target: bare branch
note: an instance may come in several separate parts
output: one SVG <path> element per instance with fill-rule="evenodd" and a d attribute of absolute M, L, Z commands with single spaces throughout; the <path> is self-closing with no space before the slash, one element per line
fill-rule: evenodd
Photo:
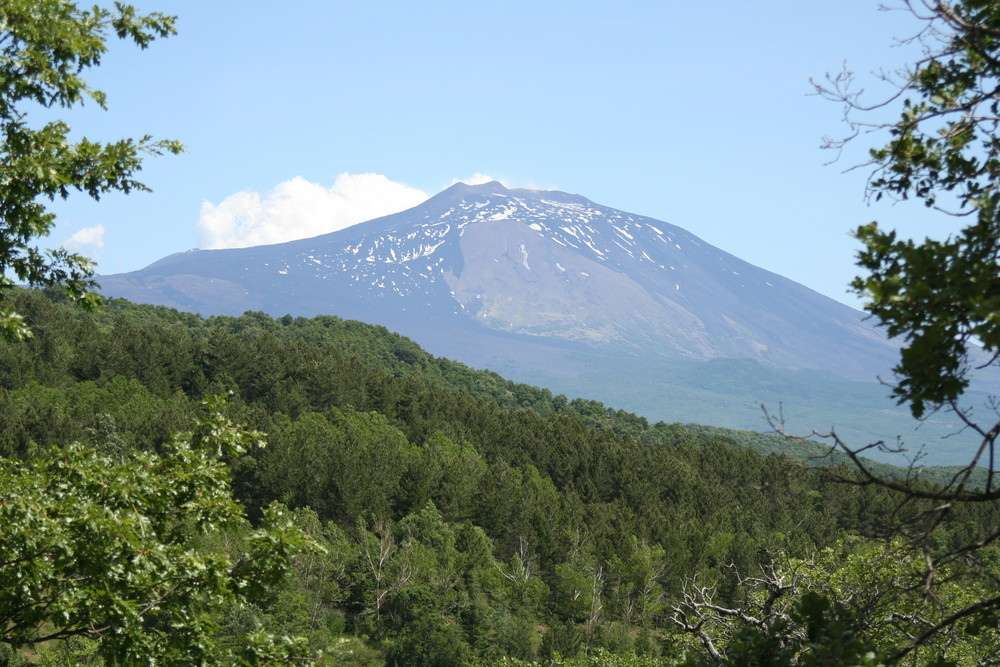
<path fill-rule="evenodd" d="M 1000 595 L 968 606 L 950 615 L 923 633 L 893 656 L 893 662 L 898 661 L 913 651 L 926 644 L 939 633 L 946 629 L 951 627 L 957 622 L 968 617 L 995 609 L 1000 608 Z"/>

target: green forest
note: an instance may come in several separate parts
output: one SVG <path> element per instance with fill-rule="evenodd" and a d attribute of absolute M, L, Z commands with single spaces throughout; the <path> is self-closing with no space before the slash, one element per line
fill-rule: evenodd
<path fill-rule="evenodd" d="M 4 523 L 14 531 L 18 521 L 50 521 L 107 491 L 91 485 L 136 473 L 135 467 L 177 466 L 177 434 L 214 428 L 265 433 L 266 446 L 216 448 L 211 484 L 196 492 L 239 503 L 224 517 L 199 524 L 195 509 L 186 505 L 161 521 L 180 536 L 147 535 L 135 554 L 120 552 L 114 533 L 87 555 L 100 570 L 88 586 L 122 587 L 115 604 L 141 604 L 157 585 L 124 577 L 149 548 L 184 548 L 173 560 L 247 559 L 261 524 L 282 526 L 281 562 L 257 564 L 245 588 L 215 600 L 191 594 L 187 608 L 216 654 L 254 629 L 274 638 L 297 638 L 284 655 L 318 660 L 320 664 L 396 665 L 591 664 L 711 664 L 707 644 L 722 653 L 743 641 L 751 652 L 801 650 L 812 612 L 828 632 L 851 630 L 850 641 L 834 638 L 838 651 L 888 652 L 914 631 L 916 607 L 925 623 L 941 616 L 950 606 L 930 607 L 906 578 L 921 575 L 923 562 L 900 542 L 902 526 L 920 520 L 927 503 L 901 504 L 891 489 L 838 482 L 856 475 L 849 467 L 811 467 L 780 452 L 762 453 L 764 436 L 672 424 L 655 424 L 591 401 L 573 400 L 428 355 L 412 342 L 378 327 L 331 317 L 272 319 L 260 313 L 209 318 L 114 300 L 95 313 L 84 312 L 56 292 L 18 291 L 8 298 L 35 335 L 0 348 L 0 451 L 11 464 L 2 471 Z M 19 626 L 26 574 L 5 543 L 0 585 L 8 642 L 44 664 L 101 664 L 116 638 L 88 630 L 94 619 L 67 618 L 65 637 L 57 634 L 60 616 L 39 600 L 27 625 Z M 134 618 L 142 642 L 117 646 L 125 664 L 145 645 L 165 664 L 189 664 L 190 620 L 182 634 L 157 625 L 177 622 L 167 603 L 186 604 L 163 592 L 162 619 Z M 956 507 L 934 534 L 943 551 L 997 532 L 1000 516 L 994 503 Z M 981 638 L 962 629 L 920 647 L 920 660 L 943 657 L 967 663 L 995 654 L 994 637 Z M 41 493 L 70 467 L 79 470 L 59 483 L 73 485 L 67 505 L 55 504 L 46 518 L 17 515 L 25 490 L 11 485 L 41 475 L 34 487 Z M 957 561 L 942 594 L 960 601 L 994 584 L 990 575 Z M 65 534 L 55 531 L 35 550 L 79 549 L 65 540 L 90 541 L 85 531 L 124 531 L 100 512 Z M 65 571 L 32 572 L 40 600 Z M 132 480 L 134 494 L 165 494 L 152 474 Z M 732 609 L 768 624 L 765 628 L 712 610 Z M 56 607 L 97 592 L 66 591 Z M 113 614 L 99 599 L 87 615 Z M 225 404 L 202 405 L 205 396 L 226 396 Z M 836 602 L 836 616 L 815 609 Z M 782 646 L 763 645 L 784 634 Z"/>
<path fill-rule="evenodd" d="M 986 665 L 1000 662 L 1000 493 L 994 481 L 998 403 L 987 404 L 986 420 L 960 403 L 983 350 L 991 366 L 1000 356 L 1000 147 L 996 132 L 1000 71 L 1000 3 L 990 0 L 926 3 L 925 23 L 927 55 L 899 85 L 902 115 L 884 126 L 889 143 L 871 152 L 870 197 L 953 202 L 966 226 L 943 241 L 913 242 L 873 223 L 857 229 L 860 275 L 853 285 L 869 311 L 902 346 L 892 395 L 916 417 L 950 409 L 982 442 L 967 466 L 934 470 L 896 469 L 871 462 L 862 455 L 891 441 L 853 448 L 832 432 L 823 443 L 693 425 L 655 423 L 587 399 L 571 399 L 429 355 L 413 342 L 381 328 L 334 317 L 208 317 L 99 297 L 92 260 L 63 248 L 46 252 L 37 245 L 55 226 L 54 200 L 146 190 L 138 175 L 145 157 L 184 150 L 180 142 L 150 138 L 90 141 L 47 113 L 107 101 L 82 75 L 99 64 L 111 38 L 143 47 L 175 33 L 175 18 L 121 4 L 83 9 L 68 0 L 0 0 L 0 665 L 369 665 L 413 666 Z M 847 72 L 815 92 L 842 105 L 854 137 L 870 125 Z"/>

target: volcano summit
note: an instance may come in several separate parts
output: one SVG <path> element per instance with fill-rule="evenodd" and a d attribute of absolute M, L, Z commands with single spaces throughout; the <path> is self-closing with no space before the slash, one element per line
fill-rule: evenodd
<path fill-rule="evenodd" d="M 584 197 L 556 191 L 510 189 L 494 181 L 481 185 L 457 184 L 411 209 L 318 237 L 269 246 L 223 250 L 196 250 L 169 256 L 139 271 L 99 278 L 103 293 L 205 314 L 235 314 L 258 309 L 276 316 L 327 314 L 381 324 L 413 338 L 429 350 L 477 366 L 509 369 L 520 345 L 532 360 L 542 348 L 597 351 L 617 356 L 688 359 L 750 358 L 772 368 L 825 370 L 847 378 L 869 380 L 893 366 L 896 349 L 864 319 L 863 314 L 782 277 L 749 264 L 668 223 L 595 204 Z"/>
<path fill-rule="evenodd" d="M 839 433 L 863 440 L 913 432 L 915 424 L 906 411 L 887 399 L 888 390 L 876 382 L 876 376 L 889 377 L 899 350 L 861 313 L 790 280 L 750 264 L 669 223 L 597 204 L 581 196 L 555 191 L 510 189 L 493 182 L 480 185 L 456 184 L 414 208 L 317 237 L 274 245 L 222 250 L 195 250 L 171 255 L 139 271 L 97 278 L 104 294 L 210 315 L 238 315 L 250 309 L 276 316 L 332 315 L 382 325 L 414 340 L 430 352 L 574 397 L 593 399 L 655 419 L 768 430 L 759 405 L 783 406 L 789 429 L 807 432 L 836 425 Z M 942 420 L 935 438 L 957 428 Z M 938 427 L 925 424 L 918 435 L 924 440 Z"/>

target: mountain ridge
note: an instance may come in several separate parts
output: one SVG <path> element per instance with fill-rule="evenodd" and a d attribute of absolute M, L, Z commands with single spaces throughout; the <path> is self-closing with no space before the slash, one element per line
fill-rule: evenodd
<path fill-rule="evenodd" d="M 891 379 L 899 350 L 863 313 L 710 245 L 689 231 L 663 221 L 596 204 L 585 197 L 557 191 L 509 189 L 495 182 L 481 185 L 456 184 L 415 207 L 320 236 L 267 246 L 175 253 L 137 272 L 98 277 L 104 294 L 206 315 L 238 315 L 257 310 L 275 317 L 328 315 L 380 325 L 406 336 L 430 353 L 569 396 L 595 400 L 657 420 L 769 431 L 761 405 L 782 416 L 790 433 L 835 429 L 858 446 L 901 435 L 915 450 L 934 440 L 927 463 L 957 463 L 974 446 L 952 414 L 941 413 L 920 424 L 892 400 L 878 378 Z M 969 392 L 970 405 L 984 403 L 986 396 Z M 995 392 L 1000 383 L 993 378 L 984 389 Z"/>
<path fill-rule="evenodd" d="M 437 326 L 494 338 L 499 333 L 538 339 L 543 345 L 573 343 L 631 354 L 702 359 L 745 356 L 779 368 L 827 370 L 852 379 L 873 378 L 872 369 L 889 370 L 896 349 L 855 310 L 710 245 L 686 230 L 666 222 L 600 205 L 582 196 L 551 190 L 508 189 L 496 181 L 480 185 L 455 184 L 414 208 L 312 238 L 253 248 L 191 251 L 170 255 L 137 272 L 99 278 L 104 293 L 209 314 L 239 314 L 247 310 L 296 315 L 334 314 L 396 327 L 438 353 L 448 353 L 418 320 L 431 318 Z M 477 366 L 488 360 L 459 358 Z"/>

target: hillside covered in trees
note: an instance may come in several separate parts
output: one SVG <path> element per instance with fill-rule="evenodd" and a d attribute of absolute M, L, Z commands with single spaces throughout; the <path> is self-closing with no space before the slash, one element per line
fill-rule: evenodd
<path fill-rule="evenodd" d="M 137 178 L 145 156 L 184 151 L 180 142 L 150 137 L 95 142 L 49 112 L 108 102 L 84 77 L 117 37 L 144 47 L 175 32 L 175 18 L 122 3 L 84 8 L 69 0 L 6 0 L 0 4 L 0 536 L 0 665 L 526 665 L 968 665 L 1000 662 L 1000 492 L 994 482 L 1000 407 L 994 398 L 981 407 L 962 402 L 975 372 L 1000 362 L 1000 144 L 997 140 L 1000 2 L 982 1 L 903 3 L 924 26 L 917 37 L 925 56 L 888 82 L 897 93 L 873 105 L 861 100 L 849 71 L 816 85 L 817 94 L 842 104 L 851 132 L 835 149 L 872 130 L 885 130 L 889 143 L 870 152 L 869 197 L 916 200 L 966 222 L 952 236 L 915 242 L 873 223 L 858 228 L 860 276 L 852 283 L 868 310 L 902 345 L 891 392 L 918 419 L 945 410 L 979 441 L 966 467 L 934 472 L 877 470 L 860 455 L 884 443 L 855 447 L 829 434 L 851 466 L 808 458 L 819 444 L 646 420 L 587 400 L 572 400 L 427 355 L 411 342 L 378 328 L 330 317 L 273 319 L 258 312 L 208 319 L 119 301 L 103 304 L 95 290 L 93 261 L 65 247 L 49 251 L 36 245 L 56 227 L 55 200 L 148 190 Z M 897 122 L 874 125 L 855 116 L 899 102 Z M 14 282 L 59 292 L 20 291 Z"/>
<path fill-rule="evenodd" d="M 902 506 L 885 488 L 843 484 L 828 469 L 746 447 L 764 436 L 647 421 L 593 402 L 559 396 L 428 355 L 411 342 L 378 327 L 329 317 L 272 319 L 259 313 L 205 319 L 163 308 L 117 301 L 89 314 L 49 293 L 20 290 L 10 301 L 34 332 L 32 339 L 0 346 L 0 451 L 6 459 L 31 462 L 73 442 L 125 462 L 170 451 L 173 434 L 194 428 L 204 396 L 229 393 L 228 419 L 266 434 L 267 447 L 225 456 L 234 494 L 251 524 L 222 526 L 198 539 L 198 550 L 231 549 L 272 507 L 282 506 L 316 546 L 297 555 L 283 583 L 211 613 L 219 639 L 253 627 L 303 639 L 330 664 L 455 665 L 555 658 L 661 664 L 712 659 L 699 632 L 711 631 L 712 647 L 748 639 L 717 619 L 692 624 L 707 591 L 718 608 L 744 608 L 759 603 L 761 572 L 781 573 L 789 584 L 807 575 L 811 589 L 840 599 L 879 553 L 894 554 L 888 538 L 923 510 L 919 503 Z M 876 618 L 915 603 L 898 573 L 885 572 L 880 598 L 843 612 L 864 615 L 871 627 L 864 644 L 892 646 L 906 630 L 877 624 Z M 943 546 L 969 543 L 1000 521 L 993 504 L 956 508 L 936 536 Z M 48 660 L 83 661 L 95 649 L 89 639 L 33 645 Z M 924 651 L 971 657 L 985 650 L 973 641 L 948 638 Z M 958 592 L 984 583 L 957 577 Z"/>

